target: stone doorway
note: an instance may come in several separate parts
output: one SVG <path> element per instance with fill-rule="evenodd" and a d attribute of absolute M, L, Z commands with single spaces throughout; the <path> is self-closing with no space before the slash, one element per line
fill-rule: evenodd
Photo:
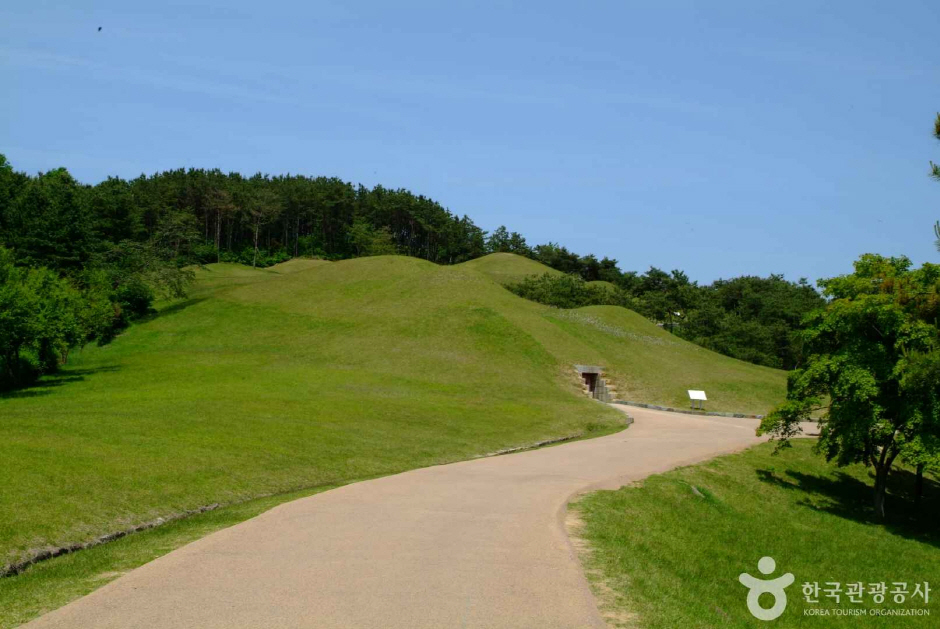
<path fill-rule="evenodd" d="M 596 365 L 579 365 L 573 365 L 582 382 L 582 390 L 590 397 L 605 402 L 611 402 L 614 398 L 615 390 L 611 387 L 609 379 L 605 378 L 604 367 Z"/>

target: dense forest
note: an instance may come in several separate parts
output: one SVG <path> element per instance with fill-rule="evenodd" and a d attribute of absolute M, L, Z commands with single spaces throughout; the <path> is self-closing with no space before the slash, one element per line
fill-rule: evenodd
<path fill-rule="evenodd" d="M 453 265 L 492 252 L 511 252 L 534 259 L 568 275 L 569 283 L 607 281 L 615 287 L 562 305 L 549 295 L 559 287 L 524 296 L 567 307 L 596 303 L 615 303 L 635 309 L 679 335 L 717 351 L 759 364 L 792 369 L 801 356 L 793 332 L 805 314 L 822 304 L 822 299 L 807 282 L 791 283 L 780 277 L 743 277 L 700 287 L 683 272 L 651 268 L 643 274 L 619 269 L 617 260 L 577 254 L 555 243 L 529 246 L 523 236 L 502 226 L 488 234 L 465 215 L 458 217 L 438 202 L 403 189 L 367 188 L 332 178 L 295 175 L 247 177 L 217 170 L 181 169 L 128 180 L 112 177 L 96 185 L 80 184 L 63 168 L 31 176 L 18 171 L 0 154 L 0 377 L 5 386 L 26 382 L 53 369 L 67 358 L 69 348 L 92 341 L 105 342 L 136 318 L 149 315 L 155 298 L 184 296 L 192 265 L 223 261 L 266 267 L 299 255 L 335 259 L 397 253 Z"/>

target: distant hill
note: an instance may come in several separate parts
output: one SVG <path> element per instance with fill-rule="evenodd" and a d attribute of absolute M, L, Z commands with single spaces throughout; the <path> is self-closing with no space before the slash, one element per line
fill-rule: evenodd
<path fill-rule="evenodd" d="M 527 277 L 546 274 L 559 275 L 563 273 L 534 260 L 512 253 L 493 253 L 485 256 L 468 261 L 458 265 L 467 268 L 479 271 L 498 283 L 504 285 L 518 282 Z"/>
<path fill-rule="evenodd" d="M 109 345 L 76 351 L 62 374 L 34 388 L 0 398 L 5 491 L 0 492 L 0 565 L 27 556 L 36 548 L 84 540 L 144 520 L 197 507 L 456 460 L 558 436 L 610 432 L 622 425 L 622 414 L 581 394 L 573 363 L 603 364 L 625 399 L 685 406 L 687 388 L 706 389 L 709 409 L 762 413 L 784 397 L 785 373 L 720 356 L 668 334 L 633 312 L 614 306 L 562 311 L 521 299 L 500 285 L 514 278 L 547 270 L 538 263 L 508 254 L 497 254 L 455 266 L 441 266 L 415 258 L 388 256 L 329 262 L 297 259 L 265 270 L 216 263 L 197 270 L 198 282 L 188 300 L 163 305 L 159 315 L 131 327 Z"/>
<path fill-rule="evenodd" d="M 597 280 L 595 281 L 587 282 L 588 285 L 594 287 L 603 288 L 611 291 L 616 290 L 617 287 L 612 283 L 607 281 Z"/>

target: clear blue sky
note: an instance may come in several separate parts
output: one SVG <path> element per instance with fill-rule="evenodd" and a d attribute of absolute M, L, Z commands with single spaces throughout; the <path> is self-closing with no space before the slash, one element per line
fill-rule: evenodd
<path fill-rule="evenodd" d="M 940 161 L 940 143 L 931 137 L 932 119 L 940 107 L 940 3 L 927 2 L 753 2 L 385 2 L 56 2 L 7 0 L 0 5 L 0 149 L 18 170 L 34 172 L 63 165 L 85 183 L 179 167 L 217 167 L 227 171 L 332 175 L 355 182 L 402 187 L 427 195 L 489 230 L 503 224 L 524 234 L 532 244 L 554 240 L 578 252 L 616 257 L 624 269 L 681 268 L 698 281 L 749 274 L 821 277 L 846 272 L 860 253 L 906 254 L 916 262 L 940 260 L 933 246 L 932 223 L 940 217 L 940 185 L 927 177 L 928 160 Z"/>

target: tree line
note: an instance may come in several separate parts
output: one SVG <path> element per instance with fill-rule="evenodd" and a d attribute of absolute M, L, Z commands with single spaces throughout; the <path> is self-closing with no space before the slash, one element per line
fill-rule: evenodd
<path fill-rule="evenodd" d="M 519 296 L 560 308 L 572 308 L 593 305 L 615 305 L 629 308 L 661 324 L 666 330 L 706 348 L 751 363 L 789 370 L 801 363 L 803 342 L 798 332 L 805 316 L 825 305 L 825 299 L 804 279 L 791 283 L 778 274 L 767 277 L 744 276 L 700 286 L 680 271 L 669 273 L 653 267 L 641 276 L 629 272 L 618 277 L 606 274 L 608 285 L 592 284 L 579 275 L 544 275 L 526 279 L 507 287 Z"/>
<path fill-rule="evenodd" d="M 171 245 L 175 255 L 185 262 L 212 262 L 235 258 L 256 265 L 271 264 L 270 257 L 316 256 L 332 259 L 354 257 L 389 244 L 399 253 L 450 265 L 485 254 L 485 233 L 467 217 L 458 217 L 433 200 L 402 189 L 364 188 L 333 178 L 290 175 L 272 177 L 259 174 L 250 177 L 213 170 L 194 169 L 169 171 L 127 180 L 112 177 L 94 186 L 80 185 L 62 168 L 33 177 L 12 171 L 4 157 L 1 227 L 8 244 L 25 264 L 45 263 L 57 268 L 81 266 L 103 243 L 142 242 L 160 236 Z"/>
<path fill-rule="evenodd" d="M 400 189 L 358 187 L 334 178 L 226 174 L 216 170 L 175 170 L 130 180 L 110 178 L 94 186 L 80 184 L 63 168 L 33 176 L 16 172 L 0 154 L 0 388 L 22 384 L 63 364 L 72 348 L 93 341 L 105 343 L 130 322 L 149 313 L 157 296 L 183 296 L 193 276 L 190 265 L 223 260 L 265 266 L 299 255 L 331 259 L 397 253 L 452 265 L 493 252 L 510 252 L 529 257 L 563 273 L 528 279 L 510 288 L 522 296 L 559 307 L 611 303 L 636 309 L 676 334 L 717 351 L 755 363 L 790 369 L 787 400 L 764 419 L 760 429 L 786 445 L 803 422 L 823 412 L 818 451 L 840 464 L 861 462 L 875 469 L 874 510 L 884 518 L 888 477 L 897 459 L 915 468 L 918 494 L 926 471 L 940 472 L 940 265 L 926 263 L 916 270 L 905 257 L 861 256 L 852 274 L 820 281 L 822 296 L 804 280 L 789 282 L 777 274 L 766 278 L 746 276 L 699 286 L 680 270 L 621 271 L 616 260 L 578 255 L 553 242 L 530 247 L 521 234 L 500 227 L 488 235 L 466 216 L 459 217 L 431 199 Z M 940 181 L 940 166 L 931 163 L 930 174 Z M 940 115 L 936 116 L 934 134 L 940 141 Z M 940 251 L 940 221 L 933 227 Z"/>
<path fill-rule="evenodd" d="M 435 201 L 404 189 L 368 188 L 328 177 L 245 175 L 204 169 L 174 170 L 128 180 L 112 177 L 95 185 L 80 184 L 63 168 L 31 176 L 17 171 L 0 154 L 0 246 L 8 250 L 8 264 L 53 272 L 92 303 L 100 304 L 103 291 L 113 311 L 108 324 L 95 324 L 79 336 L 103 343 L 135 318 L 148 315 L 155 297 L 184 295 L 191 265 L 225 261 L 266 267 L 297 256 L 312 256 L 335 260 L 369 255 L 404 254 L 443 264 L 455 264 L 495 252 L 511 252 L 534 259 L 579 281 L 607 281 L 623 293 L 605 293 L 604 299 L 636 310 L 686 338 L 720 352 L 761 364 L 790 369 L 799 360 L 791 334 L 803 313 L 821 299 L 809 285 L 787 283 L 781 278 L 740 278 L 700 287 L 680 271 L 665 272 L 654 267 L 643 274 L 619 269 L 617 260 L 575 253 L 556 243 L 529 246 L 523 236 L 502 226 L 489 233 Z M 2 372 L 9 383 L 17 371 L 34 376 L 52 369 L 52 362 L 37 360 L 29 342 L 9 342 L 2 349 Z"/>

